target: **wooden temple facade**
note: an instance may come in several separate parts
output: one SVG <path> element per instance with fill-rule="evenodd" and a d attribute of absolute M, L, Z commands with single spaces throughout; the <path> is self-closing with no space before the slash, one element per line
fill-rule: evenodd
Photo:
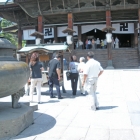
<path fill-rule="evenodd" d="M 6 5 L 2 4 L 0 6 L 0 17 L 4 18 L 13 22 L 17 23 L 16 27 L 14 26 L 4 30 L 6 31 L 15 29 L 18 29 L 18 48 L 22 48 L 22 42 L 23 30 L 34 29 L 39 32 L 43 33 L 45 27 L 49 27 L 54 29 L 54 40 L 58 43 L 58 32 L 57 28 L 64 26 L 73 29 L 75 25 L 77 29 L 77 38 L 82 40 L 82 26 L 88 25 L 103 24 L 106 26 L 111 26 L 115 23 L 122 23 L 124 30 L 129 27 L 125 27 L 125 23 L 134 23 L 133 36 L 133 48 L 128 48 L 112 49 L 109 45 L 107 49 L 99 49 L 93 50 L 95 54 L 95 59 L 101 62 L 102 65 L 105 69 L 108 65 L 107 60 L 111 60 L 114 68 L 139 68 L 139 57 L 140 43 L 139 39 L 140 15 L 140 0 L 13 0 L 13 3 L 7 4 Z M 87 50 L 75 50 L 72 48 L 74 53 L 79 57 L 82 56 L 86 56 Z M 68 52 L 63 55 L 68 59 Z"/>

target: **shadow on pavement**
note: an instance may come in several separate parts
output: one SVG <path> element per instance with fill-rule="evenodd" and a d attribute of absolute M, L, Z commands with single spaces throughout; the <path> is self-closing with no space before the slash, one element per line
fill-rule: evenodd
<path fill-rule="evenodd" d="M 61 92 L 62 97 L 67 98 L 73 98 L 80 97 L 80 96 L 84 97 L 88 94 L 83 95 L 82 96 L 79 90 L 77 90 L 77 94 L 76 95 L 72 95 L 72 91 L 70 90 L 66 90 L 66 93 L 63 93 Z M 47 91 L 45 92 L 41 92 L 41 96 L 42 95 L 50 96 L 49 92 Z M 57 97 L 57 94 L 55 89 L 53 95 Z"/>
<path fill-rule="evenodd" d="M 34 124 L 31 125 L 18 135 L 14 137 L 11 139 L 9 140 L 20 140 L 18 139 L 23 138 L 27 139 L 25 138 L 29 139 L 27 138 L 38 135 L 46 132 L 54 127 L 56 123 L 56 119 L 53 117 L 49 115 L 41 113 L 35 112 L 36 119 L 34 120 Z"/>
<path fill-rule="evenodd" d="M 52 103 L 61 102 L 58 100 L 49 100 L 49 101 L 45 103 Z M 56 97 L 56 99 L 57 99 L 57 98 Z"/>
<path fill-rule="evenodd" d="M 101 106 L 96 110 L 107 110 L 112 109 L 117 107 L 119 106 Z"/>

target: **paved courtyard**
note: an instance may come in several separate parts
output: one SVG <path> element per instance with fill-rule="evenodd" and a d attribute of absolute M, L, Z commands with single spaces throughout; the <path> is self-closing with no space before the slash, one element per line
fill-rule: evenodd
<path fill-rule="evenodd" d="M 81 96 L 80 92 L 79 90 L 76 96 L 71 95 L 70 81 L 65 81 L 65 86 L 67 93 L 63 94 L 64 99 L 60 100 L 56 99 L 50 99 L 49 97 L 48 88 L 42 88 L 42 101 L 43 103 L 38 106 L 38 110 L 34 112 L 34 124 L 29 127 L 17 136 L 12 138 L 6 138 L 3 140 L 140 140 L 140 70 L 105 70 L 103 74 L 98 81 L 97 94 L 100 105 L 99 110 L 95 111 L 91 110 L 86 96 Z M 29 99 L 28 95 L 21 98 L 21 102 L 27 102 Z M 0 99 L 0 101 L 5 101 L 10 100 L 10 97 Z M 36 100 L 36 94 L 35 96 L 34 100 Z"/>

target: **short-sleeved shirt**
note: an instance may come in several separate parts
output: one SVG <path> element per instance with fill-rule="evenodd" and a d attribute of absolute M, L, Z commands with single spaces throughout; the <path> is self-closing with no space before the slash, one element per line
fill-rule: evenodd
<path fill-rule="evenodd" d="M 56 70 L 61 68 L 60 63 L 60 61 L 54 58 L 55 59 L 50 60 L 49 64 L 48 62 L 49 71 L 48 75 L 49 77 L 53 77 L 58 78 L 58 74 L 57 74 Z"/>
<path fill-rule="evenodd" d="M 69 66 L 71 74 L 72 73 L 78 73 L 78 64 L 80 63 L 76 62 L 70 62 Z"/>
<path fill-rule="evenodd" d="M 42 63 L 38 61 L 39 62 L 34 63 L 36 64 L 32 66 L 30 63 L 29 66 L 30 67 L 32 71 L 31 72 L 31 78 L 35 79 L 36 78 L 42 78 L 41 68 L 43 67 Z"/>
<path fill-rule="evenodd" d="M 93 59 L 89 59 L 86 64 L 85 66 L 84 73 L 85 74 L 87 75 L 87 78 L 97 78 L 99 73 L 101 72 L 99 71 L 103 71 L 103 69 L 98 61 L 97 61 Z"/>
<path fill-rule="evenodd" d="M 82 75 L 85 67 L 85 63 L 84 62 L 80 62 L 82 63 L 79 63 L 78 68 L 79 74 Z M 82 72 L 79 71 L 82 70 Z"/>

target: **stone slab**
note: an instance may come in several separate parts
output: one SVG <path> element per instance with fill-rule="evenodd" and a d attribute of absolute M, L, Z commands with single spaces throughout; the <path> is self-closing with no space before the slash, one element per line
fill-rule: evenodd
<path fill-rule="evenodd" d="M 114 130 L 110 130 L 110 140 L 135 140 L 135 137 L 132 130 L 125 130 L 121 129 L 118 129 Z"/>
<path fill-rule="evenodd" d="M 133 127 L 133 132 L 135 136 L 135 138 L 136 140 L 140 140 L 140 126 L 136 127 Z"/>
<path fill-rule="evenodd" d="M 135 113 L 136 114 L 132 113 L 134 114 L 130 113 L 130 117 L 132 125 L 135 126 L 140 126 L 140 112 L 139 114 Z"/>
<path fill-rule="evenodd" d="M 90 127 L 87 133 L 85 140 L 109 140 L 109 129 L 97 129 Z"/>
<path fill-rule="evenodd" d="M 0 103 L 0 138 L 16 136 L 18 134 L 33 123 L 33 110 L 29 107 L 24 104 L 22 104 L 22 107 L 18 109 L 14 109 L 11 107 L 11 103 L 6 103 L 2 102 L 4 103 Z"/>
<path fill-rule="evenodd" d="M 140 101 L 136 101 L 138 102 L 127 102 L 128 109 L 130 113 L 140 113 Z"/>

